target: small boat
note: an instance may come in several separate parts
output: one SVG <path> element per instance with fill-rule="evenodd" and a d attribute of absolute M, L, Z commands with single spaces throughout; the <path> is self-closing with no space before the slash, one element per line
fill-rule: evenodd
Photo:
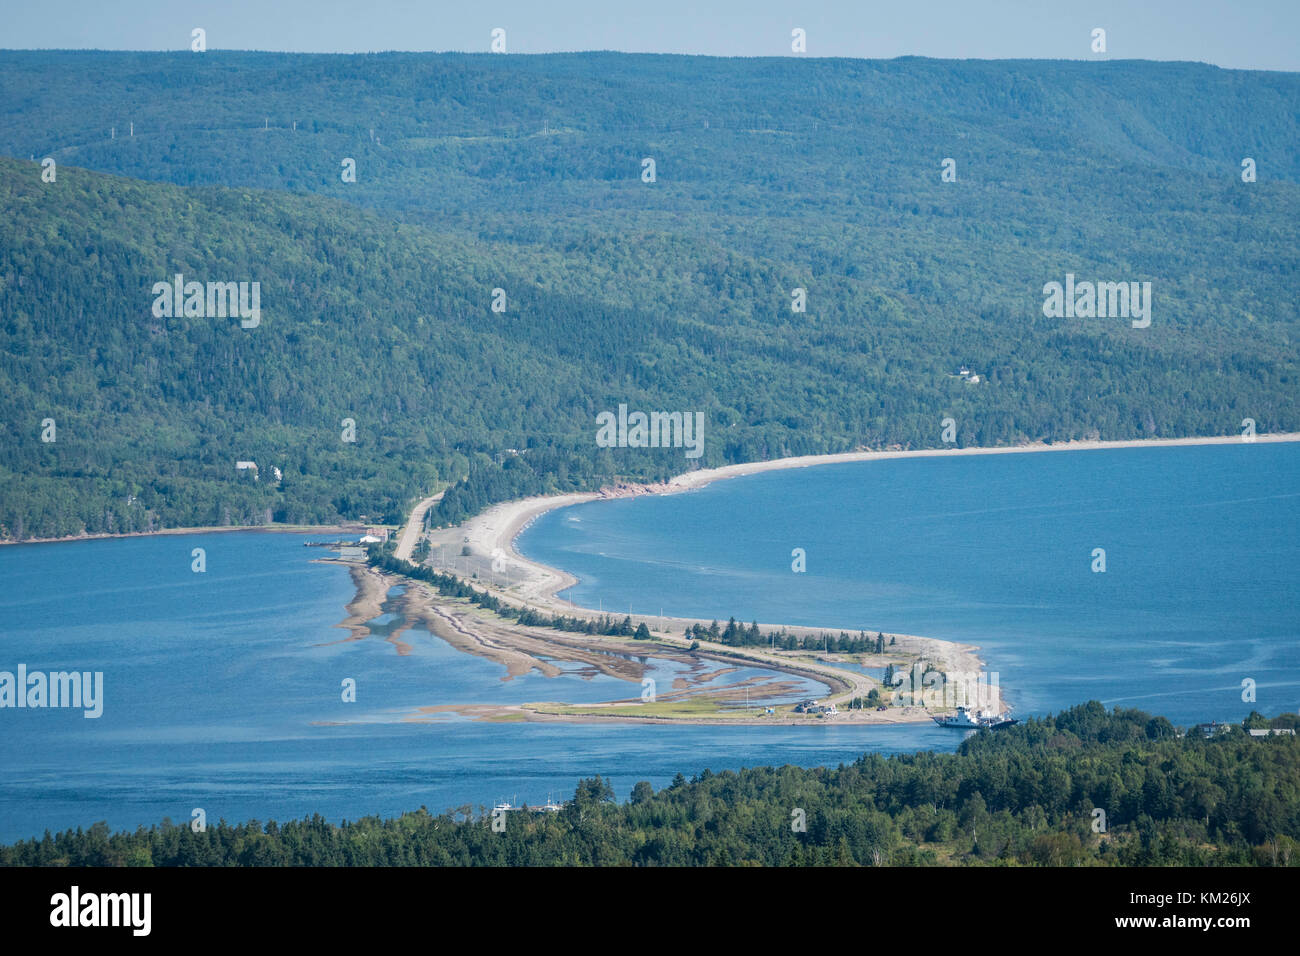
<path fill-rule="evenodd" d="M 963 729 L 998 729 L 1015 724 L 1019 721 L 1007 715 L 999 715 L 986 710 L 977 712 L 965 706 L 957 706 L 955 714 L 933 717 L 936 723 L 942 726 Z"/>

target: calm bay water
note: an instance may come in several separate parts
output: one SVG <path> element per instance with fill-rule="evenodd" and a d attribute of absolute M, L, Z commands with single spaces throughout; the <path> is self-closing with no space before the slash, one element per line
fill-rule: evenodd
<path fill-rule="evenodd" d="M 585 604 L 648 612 L 899 631 L 979 643 L 1019 713 L 1042 713 L 1092 698 L 1165 714 L 1180 723 L 1300 709 L 1300 446 L 1257 444 L 887 461 L 775 472 L 722 482 L 688 494 L 600 502 L 548 513 L 521 537 L 524 552 L 581 577 L 570 596 Z M 531 674 L 508 681 L 502 666 L 458 652 L 425 631 L 407 630 L 408 657 L 378 636 L 351 643 L 337 626 L 355 591 L 344 567 L 320 564 L 298 536 L 234 533 L 0 547 L 0 669 L 104 671 L 105 713 L 92 721 L 77 711 L 0 709 L 0 841 L 106 820 L 115 828 L 188 818 L 200 806 L 211 820 L 286 819 L 318 812 L 333 820 L 408 810 L 568 798 L 581 776 L 607 775 L 623 800 L 638 779 L 665 786 L 675 774 L 766 764 L 836 765 L 862 753 L 954 748 L 961 734 L 932 726 L 763 728 L 404 721 L 424 704 L 603 700 L 637 695 L 637 687 L 569 664 L 557 679 Z M 808 572 L 792 574 L 790 551 L 806 549 Z M 189 570 L 194 547 L 207 549 L 207 573 Z M 665 687 L 680 666 L 664 663 L 650 673 Z M 340 681 L 357 680 L 357 703 L 342 703 Z M 1256 680 L 1258 703 L 1241 702 L 1241 680 Z M 1096 547 L 1106 548 L 1106 573 L 1089 570 Z"/>
<path fill-rule="evenodd" d="M 1268 714 L 1300 710 L 1300 444 L 1255 443 L 878 461 L 771 472 L 724 481 L 685 494 L 604 501 L 553 511 L 539 518 L 519 539 L 524 554 L 572 572 L 582 582 L 564 595 L 582 605 L 672 614 L 899 632 L 976 643 L 1019 714 L 1054 712 L 1089 699 L 1164 714 L 1176 723 L 1242 719 L 1252 708 Z M 806 550 L 807 572 L 791 572 L 793 548 Z M 1257 703 L 1242 701 L 1242 680 L 1255 680 Z M 1106 572 L 1092 572 L 1094 548 L 1105 549 Z"/>
<path fill-rule="evenodd" d="M 662 787 L 676 775 L 770 763 L 814 766 L 852 760 L 861 752 L 954 747 L 955 736 L 934 726 L 870 731 L 845 727 L 779 728 L 490 723 L 454 717 L 427 723 L 406 722 L 413 708 L 429 704 L 604 700 L 638 696 L 641 687 L 569 664 L 557 679 L 532 673 L 507 681 L 504 667 L 460 652 L 425 631 L 406 631 L 407 657 L 381 638 L 340 642 L 349 633 L 336 627 L 355 591 L 345 567 L 312 562 L 324 553 L 287 534 L 227 533 L 0 547 L 0 669 L 103 671 L 105 687 L 103 716 L 87 720 L 79 710 L 0 709 L 0 840 L 8 841 L 105 820 L 114 828 L 187 820 L 200 807 L 210 820 L 283 819 L 319 813 L 332 820 L 398 813 L 424 805 L 432 809 L 569 798 L 579 778 L 600 774 L 610 779 L 622 800 L 642 778 Z M 648 672 L 665 688 L 682 666 L 665 662 Z M 191 549 L 206 549 L 207 572 L 191 572 Z M 356 679 L 357 702 L 342 702 L 341 680 Z M 720 681 L 753 675 L 743 670 Z"/>

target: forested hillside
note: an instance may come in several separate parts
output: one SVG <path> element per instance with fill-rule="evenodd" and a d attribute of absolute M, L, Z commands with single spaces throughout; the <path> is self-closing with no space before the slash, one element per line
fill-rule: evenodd
<path fill-rule="evenodd" d="M 503 832 L 494 831 L 488 814 L 466 807 L 434 815 L 423 808 L 396 819 L 369 818 L 334 826 L 321 818 L 281 823 L 222 823 L 195 834 L 188 825 L 167 825 L 111 835 L 104 824 L 0 847 L 0 865 L 84 866 L 375 865 L 1116 865 L 1129 866 L 1300 865 L 1300 737 L 1249 738 L 1240 727 L 1208 740 L 1195 733 L 1180 738 L 1166 718 L 1091 703 L 1017 727 L 974 735 L 953 754 L 867 755 L 837 768 L 764 767 L 678 778 L 659 792 L 643 781 L 628 794 L 615 794 L 600 777 L 580 782 L 572 801 L 555 813 L 509 813 Z"/>
<path fill-rule="evenodd" d="M 1247 417 L 1262 431 L 1300 430 L 1295 356 L 1300 84 L 1295 74 L 1237 72 L 1190 64 L 729 59 L 601 54 L 511 57 L 417 54 L 330 56 L 210 52 L 202 54 L 0 52 L 0 154 L 0 319 L 0 536 L 14 538 L 190 525 L 397 519 L 414 495 L 457 481 L 432 519 L 449 522 L 510 495 L 665 477 L 691 466 L 882 445 L 937 446 L 950 416 L 960 445 L 1238 433 Z M 677 449 L 597 448 L 594 415 L 618 408 L 705 412 L 705 455 L 691 462 Z M 1119 319 L 1044 318 L 1042 286 L 1069 273 L 1088 280 L 1152 282 L 1151 327 Z M 244 329 L 237 318 L 154 317 L 152 287 L 180 272 L 187 280 L 260 282 L 261 323 Z M 1242 158 L 1256 160 L 1259 181 L 1241 182 Z M 234 469 L 240 459 L 259 463 L 258 481 Z M 807 312 L 791 311 L 794 289 L 807 290 Z M 975 386 L 953 374 L 964 363 L 982 378 Z M 955 159 L 956 182 L 941 181 L 943 159 Z M 42 158 L 56 161 L 56 181 L 42 180 Z M 344 158 L 356 161 L 356 182 L 340 178 Z M 492 311 L 493 289 L 505 290 L 506 312 Z M 643 159 L 655 159 L 655 182 L 642 181 Z"/>

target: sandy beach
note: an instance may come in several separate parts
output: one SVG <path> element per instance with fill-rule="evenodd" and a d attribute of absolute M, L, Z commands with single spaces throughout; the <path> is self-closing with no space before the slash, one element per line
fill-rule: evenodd
<path fill-rule="evenodd" d="M 353 564 L 359 594 L 347 607 L 348 615 L 338 626 L 352 631 L 344 642 L 385 636 L 371 633 L 365 622 L 387 611 L 401 622 L 387 640 L 418 625 L 457 649 L 501 664 L 503 682 L 535 670 L 547 677 L 561 674 L 557 661 L 582 664 L 587 676 L 601 674 L 629 682 L 627 697 L 579 705 L 546 700 L 523 704 L 462 704 L 437 700 L 399 718 L 411 722 L 432 722 L 453 714 L 480 720 L 805 725 L 823 721 L 816 715 L 793 715 L 786 706 L 769 715 L 759 703 L 764 697 L 796 692 L 790 677 L 810 678 L 826 686 L 819 702 L 843 708 L 855 697 L 865 698 L 880 682 L 862 672 L 843 668 L 843 656 L 804 651 L 791 652 L 690 641 L 679 633 L 689 624 L 706 622 L 683 618 L 632 618 L 656 629 L 648 641 L 526 626 L 461 600 L 446 597 L 428 584 Z M 973 646 L 913 636 L 885 634 L 894 641 L 883 653 L 864 656 L 867 666 L 908 668 L 920 660 L 945 673 L 978 674 L 982 668 Z M 840 710 L 834 723 L 881 724 L 929 722 L 933 710 L 911 704 L 881 710 Z M 660 688 L 648 705 L 640 696 L 650 660 L 676 660 L 684 668 L 671 687 Z M 726 684 L 717 679 L 742 667 L 759 669 L 759 675 Z M 820 635 L 822 630 L 810 627 L 787 628 L 797 636 Z M 988 705 L 1002 711 L 998 687 Z M 495 587 L 491 591 L 505 601 L 511 596 Z M 753 707 L 746 712 L 740 706 L 752 696 Z M 575 616 L 598 616 L 596 611 L 583 611 Z"/>
<path fill-rule="evenodd" d="M 796 457 L 694 470 L 657 484 L 620 483 L 596 492 L 538 496 L 498 504 L 459 526 L 429 533 L 432 550 L 429 563 L 489 591 L 504 601 L 542 611 L 588 618 L 598 617 L 600 610 L 581 607 L 557 596 L 577 581 L 565 571 L 527 559 L 515 548 L 517 536 L 536 518 L 552 510 L 585 502 L 642 495 L 687 493 L 717 481 L 775 470 L 901 458 L 1016 454 L 1247 443 L 1238 435 L 1165 440 L 1091 441 L 982 448 L 858 451 L 852 453 Z M 726 648 L 702 647 L 704 653 L 741 653 L 750 662 L 824 680 L 834 690 L 830 700 L 841 704 L 855 696 L 863 696 L 875 682 L 828 662 L 810 663 L 806 656 L 790 656 L 757 648 Z M 923 660 L 948 673 L 984 673 L 978 647 L 914 635 L 886 635 L 897 640 L 893 653 L 876 664 Z M 633 625 L 645 621 L 657 640 L 671 648 L 687 646 L 681 635 L 687 626 L 708 621 L 632 613 Z M 854 721 L 870 722 L 930 719 L 923 708 L 909 707 L 880 712 L 854 712 Z M 801 637 L 840 629 L 786 626 L 779 623 L 759 623 L 763 631 L 784 629 Z M 1255 436 L 1254 443 L 1300 442 L 1300 433 Z M 1002 691 L 993 709 L 1003 711 L 1009 708 Z M 553 641 L 557 632 L 549 631 L 536 636 Z M 719 608 L 720 617 L 739 609 Z"/>
<path fill-rule="evenodd" d="M 564 571 L 528 560 L 514 546 L 518 536 L 536 517 L 555 509 L 589 501 L 652 494 L 672 494 L 692 491 L 717 481 L 770 471 L 835 464 L 907 458 L 1014 454 L 1247 443 L 1239 436 L 1229 436 L 1159 440 L 1089 441 L 997 447 L 977 447 L 941 449 L 867 451 L 786 458 L 690 471 L 658 484 L 620 484 L 595 492 L 531 497 L 496 505 L 452 530 L 460 535 L 454 541 L 444 532 L 436 532 L 435 546 L 467 545 L 477 555 L 503 554 L 508 568 L 514 572 L 510 592 L 536 606 L 567 612 L 581 609 L 555 595 L 577 582 Z M 1300 432 L 1256 436 L 1253 443 L 1300 442 Z"/>

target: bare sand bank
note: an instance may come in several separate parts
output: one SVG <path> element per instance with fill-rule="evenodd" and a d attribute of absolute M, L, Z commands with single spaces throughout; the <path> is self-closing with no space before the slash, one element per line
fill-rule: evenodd
<path fill-rule="evenodd" d="M 1239 435 L 1217 437 L 1122 441 L 1085 441 L 1000 447 L 867 451 L 786 458 L 690 471 L 659 484 L 621 484 L 595 492 L 531 497 L 498 504 L 449 532 L 435 532 L 434 544 L 445 547 L 443 560 L 453 559 L 466 544 L 477 555 L 500 553 L 517 576 L 509 591 L 532 604 L 569 612 L 578 608 L 554 595 L 576 583 L 576 579 L 564 571 L 529 560 L 517 551 L 514 543 L 520 532 L 539 516 L 554 509 L 595 500 L 653 494 L 671 494 L 691 491 L 721 480 L 770 471 L 835 464 L 904 458 L 1013 454 L 1246 443 Z M 1300 442 L 1300 432 L 1257 436 L 1253 443 Z"/>
<path fill-rule="evenodd" d="M 523 625 L 461 600 L 448 598 L 422 582 L 354 565 L 358 596 L 347 606 L 348 616 L 340 625 L 354 632 L 346 640 L 361 640 L 371 636 L 363 620 L 380 615 L 381 608 L 399 613 L 402 632 L 417 624 L 459 650 L 494 661 L 504 668 L 503 682 L 534 670 L 548 677 L 563 673 L 557 662 L 582 664 L 581 677 L 602 675 L 630 682 L 629 695 L 611 700 L 577 705 L 544 701 L 522 704 L 466 704 L 433 701 L 397 718 L 405 722 L 434 722 L 454 716 L 491 721 L 536 721 L 782 725 L 807 725 L 827 722 L 817 714 L 794 714 L 788 705 L 767 713 L 760 700 L 798 693 L 790 677 L 807 677 L 827 687 L 827 695 L 817 695 L 823 704 L 843 707 L 855 697 L 865 697 L 881 682 L 858 671 L 848 670 L 814 652 L 786 652 L 691 641 L 662 631 L 645 640 L 587 634 Z M 979 673 L 980 664 L 972 646 L 901 635 L 880 655 L 867 655 L 867 665 L 909 667 L 921 660 L 945 672 Z M 934 711 L 910 704 L 879 710 L 840 710 L 831 722 L 839 724 L 887 724 L 929 722 Z M 661 688 L 646 701 L 643 681 L 651 661 L 673 660 L 683 666 L 671 687 Z M 743 666 L 764 672 L 741 680 L 721 680 Z M 796 634 L 819 634 L 815 628 L 790 628 Z M 401 587 L 402 594 L 384 599 L 392 587 Z M 668 623 L 697 623 L 691 619 L 669 618 Z"/>
<path fill-rule="evenodd" d="M 690 471 L 658 484 L 620 484 L 594 492 L 531 497 L 499 504 L 459 526 L 430 533 L 431 565 L 488 590 L 504 601 L 550 613 L 588 618 L 623 610 L 583 608 L 557 596 L 577 581 L 566 572 L 525 558 L 514 545 L 520 532 L 539 516 L 557 508 L 602 499 L 689 492 L 719 480 L 776 470 L 900 458 L 989 455 L 1247 443 L 1239 435 L 1161 440 L 1092 441 L 982 448 L 861 451 L 841 454 L 803 456 Z M 734 655 L 754 664 L 815 677 L 832 687 L 831 703 L 843 704 L 880 683 L 827 662 L 810 662 L 806 655 L 719 646 L 701 648 L 706 653 Z M 985 669 L 976 646 L 911 635 L 885 635 L 897 642 L 878 660 L 863 659 L 866 666 L 909 665 L 921 660 L 946 673 L 983 674 Z M 685 648 L 687 642 L 680 636 L 687 626 L 708 621 L 628 612 L 635 624 L 645 622 L 661 646 Z M 878 723 L 929 719 L 929 712 L 916 706 L 879 712 L 853 712 L 853 720 Z M 1300 442 L 1300 433 L 1255 436 L 1254 443 Z M 802 637 L 840 629 L 784 626 L 784 630 Z M 1001 691 L 995 688 L 993 710 L 1004 712 L 1009 708 Z M 764 631 L 783 629 L 781 624 L 760 624 Z M 555 719 L 591 719 L 591 715 L 580 717 L 555 715 Z M 553 640 L 554 631 L 546 631 L 543 640 Z M 503 710 L 498 719 L 512 719 Z M 719 609 L 723 615 L 735 609 Z"/>

